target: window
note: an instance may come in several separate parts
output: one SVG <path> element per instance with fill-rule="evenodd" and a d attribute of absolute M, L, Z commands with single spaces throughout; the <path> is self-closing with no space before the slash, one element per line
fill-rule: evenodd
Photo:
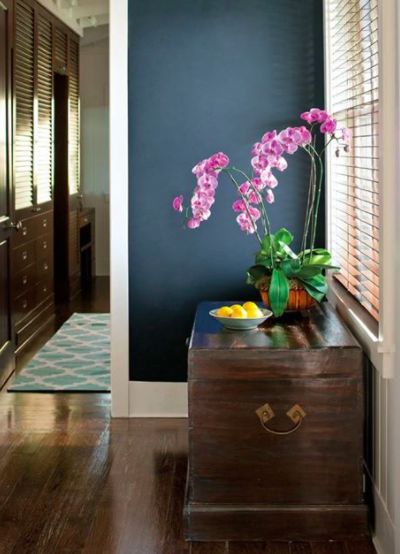
<path fill-rule="evenodd" d="M 327 66 L 327 98 L 330 110 L 338 121 L 338 127 L 347 126 L 352 132 L 350 151 L 337 157 L 334 151 L 329 153 L 328 174 L 329 205 L 328 214 L 330 246 L 335 262 L 341 266 L 341 271 L 335 276 L 342 284 L 375 319 L 379 321 L 379 219 L 378 164 L 379 160 L 378 145 L 379 92 L 378 35 L 378 11 L 377 0 L 326 0 Z"/>

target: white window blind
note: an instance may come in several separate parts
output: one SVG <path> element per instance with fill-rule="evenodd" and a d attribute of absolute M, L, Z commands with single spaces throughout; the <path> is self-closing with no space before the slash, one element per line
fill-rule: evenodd
<path fill-rule="evenodd" d="M 350 128 L 352 135 L 349 152 L 336 156 L 334 150 L 330 152 L 328 177 L 330 225 L 330 247 L 335 261 L 342 267 L 336 277 L 343 285 L 375 319 L 379 320 L 379 238 L 378 143 L 379 93 L 378 78 L 378 11 L 377 0 L 327 0 L 327 43 L 328 87 L 327 94 L 331 111 L 338 122 L 338 128 L 345 126 Z"/>

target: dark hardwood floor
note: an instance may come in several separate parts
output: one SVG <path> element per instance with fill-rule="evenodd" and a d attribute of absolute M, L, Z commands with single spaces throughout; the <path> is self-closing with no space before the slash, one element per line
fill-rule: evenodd
<path fill-rule="evenodd" d="M 110 419 L 110 396 L 105 394 L 31 394 L 5 393 L 0 394 L 0 554 L 282 554 L 371 554 L 375 552 L 369 541 L 297 543 L 185 543 L 182 536 L 182 515 L 187 453 L 187 421 L 182 419 Z M 107 302 L 106 285 L 97 282 L 97 291 L 89 298 L 76 299 L 76 304 L 65 309 L 64 315 L 59 313 L 57 327 L 69 311 L 106 311 Z"/>

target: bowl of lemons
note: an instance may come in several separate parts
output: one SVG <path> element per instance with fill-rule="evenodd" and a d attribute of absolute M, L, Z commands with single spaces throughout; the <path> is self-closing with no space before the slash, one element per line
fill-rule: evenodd
<path fill-rule="evenodd" d="M 242 305 L 236 304 L 229 306 L 222 306 L 209 312 L 210 316 L 216 319 L 226 328 L 232 330 L 241 330 L 243 331 L 256 329 L 261 324 L 272 315 L 271 311 L 264 308 L 260 308 L 255 302 L 246 302 Z"/>

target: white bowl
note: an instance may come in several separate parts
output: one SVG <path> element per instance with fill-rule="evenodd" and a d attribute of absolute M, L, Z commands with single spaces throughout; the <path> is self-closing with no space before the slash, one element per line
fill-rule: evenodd
<path fill-rule="evenodd" d="M 263 313 L 263 317 L 251 318 L 238 318 L 224 317 L 217 315 L 218 309 L 214 309 L 209 312 L 210 316 L 216 319 L 226 328 L 231 330 L 244 331 L 256 329 L 260 325 L 267 319 L 272 316 L 272 312 L 269 310 L 264 308 L 260 308 L 261 312 Z"/>

